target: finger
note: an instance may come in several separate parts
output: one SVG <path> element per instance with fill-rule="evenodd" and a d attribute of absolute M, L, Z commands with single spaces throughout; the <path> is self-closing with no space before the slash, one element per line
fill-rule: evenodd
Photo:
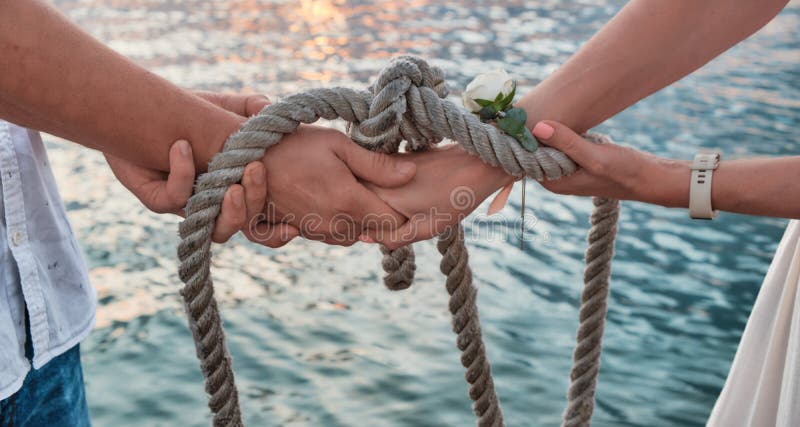
<path fill-rule="evenodd" d="M 392 250 L 419 241 L 431 239 L 442 232 L 447 225 L 438 221 L 434 218 L 423 215 L 414 215 L 407 222 L 400 227 L 394 230 L 382 230 L 368 229 L 363 232 L 359 239 L 363 242 L 368 243 L 380 243 Z"/>
<path fill-rule="evenodd" d="M 246 218 L 246 213 L 244 203 L 244 190 L 242 186 L 238 184 L 234 184 L 227 190 L 222 203 L 221 211 L 216 220 L 214 230 L 212 234 L 212 241 L 216 243 L 224 243 L 245 226 Z"/>
<path fill-rule="evenodd" d="M 299 230 L 295 227 L 291 225 L 282 223 L 276 224 L 272 224 L 265 222 L 261 222 L 252 227 L 245 234 L 248 239 L 252 242 L 260 244 L 267 247 L 276 248 L 280 247 L 292 240 L 300 234 Z"/>
<path fill-rule="evenodd" d="M 267 96 L 259 94 L 221 94 L 220 98 L 220 106 L 225 109 L 239 115 L 248 117 L 258 113 L 266 106 L 270 104 L 270 100 Z"/>
<path fill-rule="evenodd" d="M 190 144 L 184 140 L 179 140 L 172 145 L 169 152 L 170 171 L 166 181 L 164 192 L 173 209 L 180 209 L 184 207 L 191 196 L 193 192 L 193 186 L 195 179 L 195 170 L 194 161 Z"/>
<path fill-rule="evenodd" d="M 396 230 L 408 221 L 405 216 L 395 210 L 374 193 L 362 185 L 358 183 L 350 192 L 354 195 L 350 203 L 351 207 L 347 213 L 353 223 L 359 228 L 359 232 L 364 229 L 389 230 Z M 357 233 L 351 237 L 355 238 L 359 235 Z"/>
<path fill-rule="evenodd" d="M 248 224 L 245 225 L 245 230 L 250 223 L 254 224 L 258 222 L 257 216 L 263 211 L 267 195 L 267 191 L 265 167 L 261 161 L 256 161 L 247 165 L 245 169 L 242 181 L 242 185 L 244 189 L 246 212 L 246 217 Z"/>
<path fill-rule="evenodd" d="M 566 126 L 558 122 L 546 120 L 538 122 L 531 133 L 541 142 L 563 152 L 582 167 L 586 167 L 590 165 L 594 157 L 592 154 L 593 144 L 589 142 Z"/>
<path fill-rule="evenodd" d="M 589 175 L 586 170 L 578 170 L 574 174 L 554 180 L 541 181 L 540 184 L 549 191 L 558 194 L 584 196 L 596 195 L 598 177 Z"/>
<path fill-rule="evenodd" d="M 336 153 L 347 165 L 356 176 L 364 180 L 369 181 L 383 187 L 391 188 L 400 186 L 409 182 L 414 176 L 416 172 L 416 166 L 413 162 L 403 159 L 399 156 L 390 156 L 386 154 L 373 152 L 363 148 L 352 142 L 345 142 L 337 146 Z"/>
<path fill-rule="evenodd" d="M 232 112 L 238 115 L 248 117 L 257 113 L 266 106 L 270 104 L 270 100 L 267 96 L 259 94 L 237 94 L 221 93 L 202 91 L 196 91 L 195 94 L 208 101 L 224 109 Z"/>
<path fill-rule="evenodd" d="M 248 117 L 259 113 L 262 109 L 271 104 L 271 100 L 265 95 L 258 94 L 256 95 L 249 95 L 245 101 L 245 110 L 244 115 Z"/>

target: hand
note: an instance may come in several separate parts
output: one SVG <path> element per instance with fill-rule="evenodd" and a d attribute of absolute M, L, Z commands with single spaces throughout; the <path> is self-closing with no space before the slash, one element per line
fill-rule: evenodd
<path fill-rule="evenodd" d="M 288 135 L 279 143 L 268 149 L 262 160 L 267 172 L 268 208 L 264 213 L 268 221 L 288 223 L 298 228 L 304 237 L 328 243 L 347 246 L 357 242 L 362 229 L 369 228 L 388 230 L 397 228 L 405 222 L 406 218 L 365 187 L 369 182 L 387 189 L 407 184 L 415 175 L 415 164 L 403 159 L 369 151 L 357 145 L 342 133 L 332 129 L 313 126 L 301 126 L 295 133 Z"/>
<path fill-rule="evenodd" d="M 597 144 L 586 140 L 561 123 L 550 121 L 541 121 L 534 127 L 533 133 L 539 141 L 563 152 L 579 165 L 580 169 L 572 175 L 555 180 L 540 182 L 547 189 L 558 194 L 607 197 L 623 200 L 634 200 L 665 205 L 664 200 L 667 193 L 684 187 L 680 181 L 685 178 L 685 189 L 688 195 L 689 176 L 688 167 L 681 162 L 662 158 L 630 148 L 612 144 Z"/>
<path fill-rule="evenodd" d="M 104 155 L 116 178 L 150 210 L 157 213 L 171 213 L 184 216 L 183 209 L 192 193 L 195 176 L 195 170 L 191 146 L 187 141 L 176 141 L 169 151 L 170 170 L 169 174 L 156 170 L 145 168 L 109 154 Z M 256 221 L 263 209 L 266 197 L 266 184 L 264 167 L 261 162 L 253 162 L 246 167 L 242 183 L 231 186 L 227 191 L 223 200 L 221 212 L 215 224 L 212 240 L 217 243 L 223 243 L 241 229 L 247 238 L 269 247 L 280 247 L 299 234 L 297 230 L 287 224 L 274 226 Z M 269 103 L 269 99 L 262 95 L 231 95 L 196 91 L 197 95 L 227 110 L 246 117 L 256 113 Z"/>
<path fill-rule="evenodd" d="M 415 162 L 417 170 L 416 176 L 408 183 L 402 187 L 388 188 L 375 184 L 367 184 L 379 197 L 407 218 L 408 222 L 396 230 L 392 231 L 368 229 L 360 239 L 369 243 L 379 242 L 392 249 L 418 241 L 430 239 L 444 231 L 446 227 L 461 221 L 485 199 L 500 188 L 512 182 L 514 178 L 499 168 L 489 166 L 476 156 L 470 155 L 459 146 L 453 145 L 425 152 L 396 155 L 396 156 Z"/>

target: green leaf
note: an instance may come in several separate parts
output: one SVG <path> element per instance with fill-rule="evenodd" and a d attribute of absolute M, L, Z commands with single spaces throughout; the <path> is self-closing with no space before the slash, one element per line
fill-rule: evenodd
<path fill-rule="evenodd" d="M 515 79 L 512 83 L 512 90 L 507 96 L 503 98 L 499 101 L 502 106 L 501 110 L 505 110 L 507 106 L 511 105 L 515 95 L 517 85 Z"/>
<path fill-rule="evenodd" d="M 502 92 L 500 93 L 498 93 L 493 102 L 496 103 L 498 103 L 504 98 Z"/>
<path fill-rule="evenodd" d="M 472 101 L 475 101 L 478 105 L 482 107 L 486 107 L 491 105 L 495 102 L 483 99 L 475 99 Z"/>
<path fill-rule="evenodd" d="M 483 107 L 479 110 L 478 115 L 482 121 L 487 121 L 495 119 L 497 116 L 497 112 L 490 103 L 489 105 Z"/>
<path fill-rule="evenodd" d="M 505 117 L 514 119 L 520 122 L 524 125 L 527 119 L 527 115 L 525 110 L 521 108 L 511 108 L 505 112 Z"/>
<path fill-rule="evenodd" d="M 524 128 L 525 121 L 521 121 L 514 117 L 510 117 L 507 115 L 506 117 L 498 118 L 497 123 L 498 127 L 510 136 L 514 136 L 521 133 Z"/>
<path fill-rule="evenodd" d="M 530 130 L 524 127 L 521 133 L 515 136 L 515 137 L 525 149 L 531 152 L 537 151 L 538 146 L 538 141 L 533 136 L 530 131 Z"/>
<path fill-rule="evenodd" d="M 505 117 L 497 119 L 497 126 L 507 134 L 515 139 L 527 150 L 533 152 L 538 148 L 538 143 L 529 130 L 525 126 L 527 115 L 524 109 L 518 108 L 511 108 L 505 112 Z"/>

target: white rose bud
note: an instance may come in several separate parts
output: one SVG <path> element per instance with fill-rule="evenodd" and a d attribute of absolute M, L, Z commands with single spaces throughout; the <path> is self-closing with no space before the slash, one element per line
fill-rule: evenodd
<path fill-rule="evenodd" d="M 463 104 L 469 110 L 474 113 L 480 111 L 481 107 L 473 100 L 482 99 L 492 101 L 496 98 L 498 94 L 502 94 L 504 97 L 511 93 L 514 88 L 513 80 L 503 68 L 497 70 L 488 72 L 477 75 L 467 86 L 462 95 Z"/>

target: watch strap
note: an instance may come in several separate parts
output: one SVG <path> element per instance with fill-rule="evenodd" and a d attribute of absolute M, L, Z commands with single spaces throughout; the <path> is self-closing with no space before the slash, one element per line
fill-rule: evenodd
<path fill-rule="evenodd" d="M 718 167 L 721 155 L 718 151 L 701 151 L 696 154 L 691 167 L 691 175 L 689 213 L 690 217 L 694 219 L 712 219 L 717 216 L 717 211 L 713 210 L 711 200 L 711 193 L 713 172 Z"/>

